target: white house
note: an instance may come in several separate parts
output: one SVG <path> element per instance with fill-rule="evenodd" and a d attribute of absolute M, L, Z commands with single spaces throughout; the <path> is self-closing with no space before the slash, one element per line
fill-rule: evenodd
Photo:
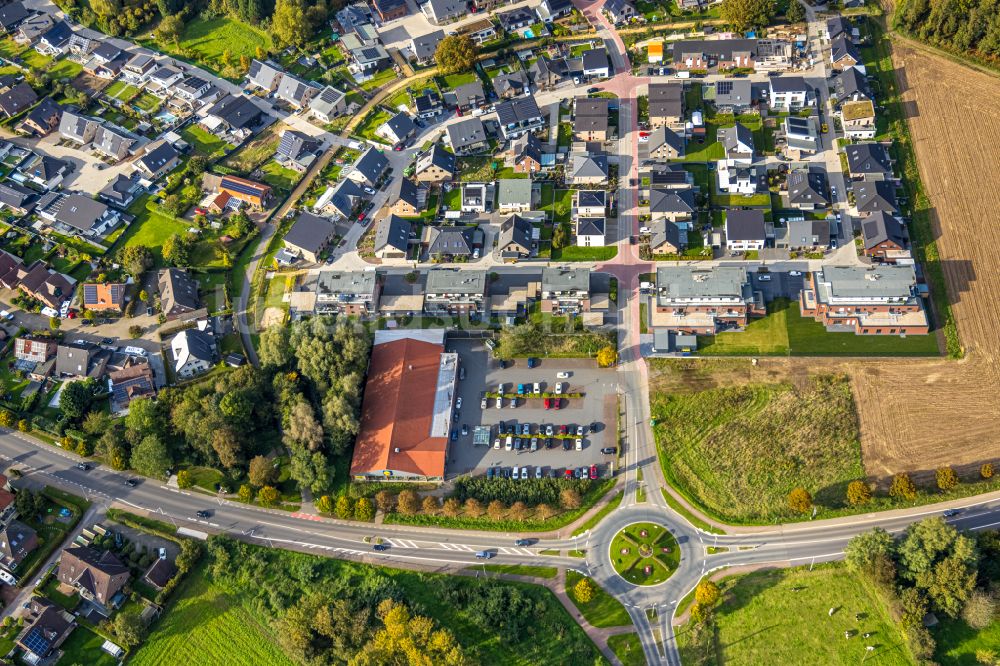
<path fill-rule="evenodd" d="M 171 341 L 171 349 L 174 360 L 174 371 L 177 377 L 184 379 L 190 378 L 208 371 L 215 362 L 216 354 L 216 347 L 213 337 L 206 332 L 197 328 L 181 331 Z"/>
<path fill-rule="evenodd" d="M 605 217 L 581 217 L 576 220 L 576 233 L 577 245 L 583 247 L 605 247 L 606 221 Z"/>
<path fill-rule="evenodd" d="M 812 87 L 807 83 L 803 77 L 795 76 L 783 76 L 779 77 L 770 77 L 769 82 L 769 105 L 771 109 L 787 111 L 796 111 L 810 106 L 811 102 L 809 93 Z"/>

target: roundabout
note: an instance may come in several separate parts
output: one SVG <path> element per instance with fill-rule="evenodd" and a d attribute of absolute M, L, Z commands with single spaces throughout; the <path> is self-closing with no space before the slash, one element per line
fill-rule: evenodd
<path fill-rule="evenodd" d="M 629 583 L 648 586 L 658 585 L 666 581 L 678 568 L 680 557 L 679 544 L 667 528 L 659 524 L 650 522 L 639 522 L 625 526 L 613 537 L 609 549 L 609 556 L 615 572 Z"/>

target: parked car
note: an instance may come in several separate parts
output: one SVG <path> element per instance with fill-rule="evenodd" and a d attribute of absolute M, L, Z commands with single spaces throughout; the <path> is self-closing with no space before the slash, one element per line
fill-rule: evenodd
<path fill-rule="evenodd" d="M 547 410 L 551 408 L 551 399 L 549 398 L 545 398 L 544 401 L 544 408 Z"/>
<path fill-rule="evenodd" d="M 501 448 L 501 443 L 500 438 L 496 438 L 494 442 L 493 449 L 497 450 Z"/>
<path fill-rule="evenodd" d="M 553 428 L 552 424 L 548 424 L 545 429 L 545 433 L 546 435 L 551 437 L 553 434 L 554 429 Z"/>
<path fill-rule="evenodd" d="M 569 372 L 563 371 L 562 372 L 558 372 L 556 376 L 560 379 L 564 379 L 569 378 L 570 374 Z"/>
<path fill-rule="evenodd" d="M 583 446 L 583 442 L 582 438 L 576 438 L 575 441 L 575 450 L 578 451 L 582 451 Z"/>
<path fill-rule="evenodd" d="M 541 387 L 539 382 L 535 382 L 533 385 L 533 393 L 537 395 L 541 393 Z"/>
<path fill-rule="evenodd" d="M 463 436 L 467 436 L 469 433 L 469 428 L 467 424 L 463 424 L 461 430 L 462 437 Z"/>
<path fill-rule="evenodd" d="M 462 397 L 458 397 L 456 400 L 456 409 L 461 409 L 463 400 L 462 401 Z"/>
<path fill-rule="evenodd" d="M 582 437 L 585 433 L 585 427 L 582 425 L 578 425 L 576 431 L 577 436 L 581 436 Z"/>
<path fill-rule="evenodd" d="M 563 393 L 564 385 L 564 383 L 560 382 L 558 382 L 555 387 L 555 394 L 559 394 Z"/>
<path fill-rule="evenodd" d="M 450 438 L 452 442 L 457 441 L 458 435 L 457 430 L 453 429 L 452 429 L 450 434 Z"/>
<path fill-rule="evenodd" d="M 527 362 L 528 369 L 529 368 L 533 368 L 537 366 L 538 365 L 538 361 L 536 358 L 532 357 L 528 357 Z"/>
<path fill-rule="evenodd" d="M 515 480 L 519 480 L 520 478 L 520 470 L 516 465 L 513 469 L 513 477 L 511 477 Z"/>
<path fill-rule="evenodd" d="M 593 480 L 597 479 L 598 476 L 597 471 L 597 465 L 593 463 L 590 467 L 589 473 L 589 477 L 592 481 Z"/>
<path fill-rule="evenodd" d="M 601 449 L 601 453 L 604 454 L 609 455 L 613 455 L 617 453 L 617 447 L 605 447 Z"/>
<path fill-rule="evenodd" d="M 85 462 L 80 462 L 75 466 L 79 469 L 83 471 L 89 471 L 91 468 L 90 464 Z"/>
<path fill-rule="evenodd" d="M 496 407 L 499 409 L 503 407 L 503 398 L 501 397 L 497 397 L 496 402 Z"/>
<path fill-rule="evenodd" d="M 484 410 L 488 408 L 488 403 L 487 398 L 484 397 L 481 402 L 481 409 Z"/>
<path fill-rule="evenodd" d="M 564 451 L 569 451 L 571 448 L 571 444 L 569 439 L 568 438 L 562 440 L 563 444 L 563 447 Z"/>

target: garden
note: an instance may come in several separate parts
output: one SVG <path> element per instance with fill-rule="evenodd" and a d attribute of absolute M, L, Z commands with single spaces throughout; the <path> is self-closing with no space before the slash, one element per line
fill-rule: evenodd
<path fill-rule="evenodd" d="M 628 526 L 618 532 L 612 540 L 610 547 L 610 556 L 616 572 L 626 580 L 637 585 L 656 585 L 667 580 L 677 568 L 680 560 L 680 553 L 677 541 L 664 526 L 652 523 L 638 523 Z"/>
<path fill-rule="evenodd" d="M 195 62 L 211 72 L 222 75 L 229 68 L 226 58 L 232 63 L 239 63 L 243 57 L 256 58 L 259 49 L 269 53 L 273 48 L 273 41 L 268 33 L 241 21 L 225 16 L 215 17 L 197 17 L 185 24 L 180 40 L 176 42 L 155 38 L 155 33 L 150 33 L 144 43 L 161 51 Z M 239 77 L 231 77 L 235 80 Z"/>

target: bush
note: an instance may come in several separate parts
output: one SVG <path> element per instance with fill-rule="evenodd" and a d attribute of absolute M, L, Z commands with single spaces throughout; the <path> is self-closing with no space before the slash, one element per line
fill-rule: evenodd
<path fill-rule="evenodd" d="M 333 499 L 328 495 L 323 495 L 315 501 L 315 507 L 319 513 L 331 514 L 334 512 Z"/>
<path fill-rule="evenodd" d="M 189 488 L 193 486 L 193 481 L 190 472 L 187 470 L 180 470 L 177 474 L 177 479 L 178 487 L 182 489 Z"/>
<path fill-rule="evenodd" d="M 861 480 L 855 480 L 848 484 L 846 495 L 848 503 L 853 506 L 856 506 L 868 503 L 872 497 L 871 489 L 868 484 Z"/>
<path fill-rule="evenodd" d="M 939 488 L 943 491 L 947 491 L 953 489 L 958 485 L 959 481 L 957 474 L 952 468 L 948 467 L 938 468 L 936 472 L 936 481 Z"/>
<path fill-rule="evenodd" d="M 573 589 L 573 593 L 576 600 L 580 603 L 586 604 L 592 602 L 595 594 L 594 585 L 589 578 L 583 577 L 576 584 Z"/>
<path fill-rule="evenodd" d="M 486 503 L 495 499 L 508 503 L 521 501 L 530 506 L 536 506 L 541 503 L 561 505 L 560 497 L 566 489 L 574 490 L 578 497 L 585 494 L 594 487 L 594 483 L 588 479 L 583 480 L 569 479 L 533 479 L 527 482 L 510 479 L 487 479 L 480 475 L 479 477 L 462 477 L 455 481 L 452 496 L 461 502 L 473 498 Z"/>
<path fill-rule="evenodd" d="M 994 468 L 992 463 L 984 463 L 980 469 L 980 476 L 984 479 L 989 479 L 993 477 L 994 473 Z"/>
<path fill-rule="evenodd" d="M 962 617 L 969 626 L 976 630 L 980 630 L 984 629 L 991 624 L 996 615 L 997 609 L 996 599 L 993 595 L 985 591 L 977 589 L 972 594 L 968 600 L 962 612 Z"/>
<path fill-rule="evenodd" d="M 909 501 L 915 500 L 917 494 L 916 487 L 912 480 L 907 473 L 903 472 L 895 475 L 890 486 L 889 493 L 891 497 L 903 499 Z"/>
<path fill-rule="evenodd" d="M 797 487 L 790 492 L 788 496 L 788 503 L 790 508 L 800 513 L 807 513 L 813 507 L 813 501 L 811 496 L 805 488 Z"/>

